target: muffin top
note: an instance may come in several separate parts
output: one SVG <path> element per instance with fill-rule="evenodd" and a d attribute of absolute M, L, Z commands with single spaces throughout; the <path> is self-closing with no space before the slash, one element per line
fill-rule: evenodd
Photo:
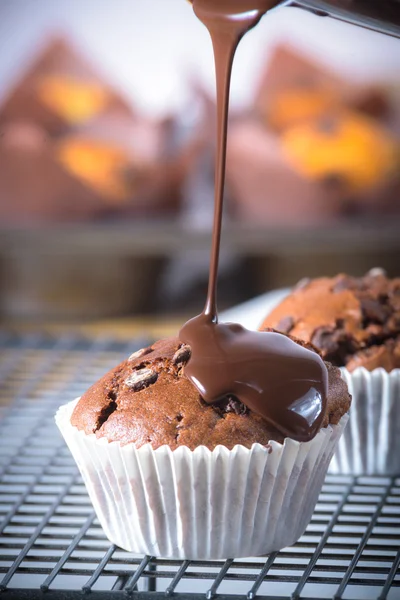
<path fill-rule="evenodd" d="M 320 352 L 323 358 L 338 366 L 346 366 L 349 372 L 360 366 L 370 370 L 381 367 L 388 371 L 400 367 L 400 278 L 389 279 L 381 269 L 373 269 L 363 277 L 356 278 L 345 274 L 340 274 L 332 278 L 320 278 L 301 282 L 264 320 L 260 329 L 271 327 L 313 344 Z"/>
<path fill-rule="evenodd" d="M 137 351 L 97 382 L 81 397 L 72 414 L 71 424 L 88 434 L 94 433 L 98 438 L 106 438 L 109 442 L 117 441 L 123 444 L 133 443 L 139 447 L 149 442 L 154 449 L 166 444 L 173 450 L 182 444 L 192 450 L 202 444 L 212 450 L 220 444 L 231 450 L 237 443 L 249 448 L 256 442 L 266 446 L 270 440 L 283 441 L 283 435 L 260 416 L 233 397 L 228 397 L 216 404 L 207 404 L 194 386 L 184 374 L 184 367 L 191 355 L 190 347 L 181 343 L 177 338 L 169 338 Z M 329 386 L 326 411 L 322 425 L 336 424 L 349 408 L 351 399 L 338 369 L 327 363 Z M 310 345 L 298 342 L 310 349 Z"/>

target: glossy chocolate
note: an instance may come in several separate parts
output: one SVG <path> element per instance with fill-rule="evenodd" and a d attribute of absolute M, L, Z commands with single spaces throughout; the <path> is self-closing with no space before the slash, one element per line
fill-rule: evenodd
<path fill-rule="evenodd" d="M 280 333 L 250 331 L 237 324 L 218 324 L 217 305 L 217 280 L 225 174 L 227 126 L 230 81 L 233 58 L 240 39 L 248 30 L 255 26 L 266 11 L 277 5 L 279 1 L 267 0 L 193 0 L 193 11 L 209 30 L 213 45 L 215 62 L 217 97 L 217 138 L 214 218 L 208 290 L 204 312 L 185 324 L 179 334 L 180 339 L 191 346 L 192 356 L 185 368 L 185 374 L 197 388 L 206 402 L 215 403 L 227 396 L 234 396 L 251 409 L 258 413 L 285 435 L 300 441 L 307 441 L 313 438 L 319 429 L 326 409 L 327 371 L 322 360 L 317 354 L 305 349 Z"/>

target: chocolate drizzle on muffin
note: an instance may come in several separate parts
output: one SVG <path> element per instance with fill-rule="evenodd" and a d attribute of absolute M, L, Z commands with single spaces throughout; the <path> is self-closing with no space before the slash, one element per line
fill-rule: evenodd
<path fill-rule="evenodd" d="M 159 341 L 140 352 L 135 353 L 107 374 L 84 394 L 75 408 L 71 420 L 72 425 L 88 434 L 94 433 L 98 438 L 106 438 L 109 442 L 118 441 L 123 444 L 134 443 L 138 447 L 149 442 L 154 449 L 165 444 L 173 449 L 183 445 L 193 450 L 201 444 L 212 450 L 220 444 L 232 449 L 237 443 L 249 448 L 256 442 L 266 446 L 271 439 L 283 443 L 284 436 L 264 419 L 231 395 L 213 404 L 207 404 L 185 375 L 185 366 L 190 356 L 190 348 L 174 338 Z M 350 397 L 338 369 L 327 364 L 329 383 L 326 412 L 321 426 L 338 423 L 343 414 L 347 413 L 350 403 Z M 298 342 L 302 346 L 312 349 L 311 345 Z"/>

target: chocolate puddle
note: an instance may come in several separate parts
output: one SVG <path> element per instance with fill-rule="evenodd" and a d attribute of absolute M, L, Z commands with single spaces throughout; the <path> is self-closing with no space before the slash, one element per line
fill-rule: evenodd
<path fill-rule="evenodd" d="M 179 338 L 191 346 L 192 356 L 185 368 L 185 373 L 195 386 L 206 402 L 215 403 L 227 396 L 234 396 L 251 409 L 262 416 L 283 434 L 299 441 L 307 441 L 313 438 L 320 428 L 326 408 L 327 370 L 321 358 L 316 354 L 300 346 L 282 334 L 250 331 L 237 324 L 218 323 L 217 304 L 217 281 L 225 174 L 228 108 L 231 72 L 234 55 L 240 40 L 247 31 L 256 25 L 266 11 L 278 4 L 278 0 L 193 0 L 193 10 L 209 31 L 214 51 L 217 97 L 217 134 L 214 219 L 208 290 L 204 311 L 199 315 L 187 322 L 179 332 Z"/>

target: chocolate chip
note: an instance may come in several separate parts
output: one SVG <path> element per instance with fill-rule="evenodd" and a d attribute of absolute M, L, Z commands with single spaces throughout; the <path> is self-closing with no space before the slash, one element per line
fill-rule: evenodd
<path fill-rule="evenodd" d="M 190 346 L 186 345 L 182 345 L 176 352 L 173 357 L 172 361 L 174 365 L 184 363 L 186 364 L 189 360 L 191 356 L 191 350 Z"/>
<path fill-rule="evenodd" d="M 125 381 L 125 385 L 129 387 L 134 391 L 138 391 L 156 382 L 159 375 L 154 371 L 148 368 L 144 368 L 133 372 Z"/>
<path fill-rule="evenodd" d="M 335 333 L 332 329 L 324 327 L 319 327 L 314 333 L 311 342 L 322 352 L 324 356 L 334 353 L 338 350 L 338 345 Z"/>
<path fill-rule="evenodd" d="M 248 407 L 241 402 L 236 398 L 232 397 L 229 397 L 223 409 L 226 413 L 234 413 L 237 415 L 243 415 L 247 414 L 249 410 Z"/>
<path fill-rule="evenodd" d="M 290 331 L 293 327 L 295 323 L 294 324 L 294 319 L 290 316 L 286 316 L 282 318 L 281 318 L 277 325 L 276 324 L 276 329 L 284 333 L 289 333 Z"/>
<path fill-rule="evenodd" d="M 343 329 L 334 329 L 330 327 L 323 326 L 316 329 L 313 335 L 312 342 L 320 351 L 323 358 L 334 365 L 339 366 L 343 365 L 346 357 L 359 349 L 359 342 Z"/>
<path fill-rule="evenodd" d="M 383 324 L 389 317 L 391 312 L 389 307 L 380 303 L 376 300 L 366 297 L 360 299 L 361 306 L 363 313 L 364 319 L 369 322 L 371 322 Z"/>
<path fill-rule="evenodd" d="M 149 348 L 143 348 L 133 353 L 129 356 L 128 361 L 131 362 L 149 353 L 153 349 Z"/>
<path fill-rule="evenodd" d="M 384 328 L 382 328 L 379 324 L 373 323 L 368 325 L 365 329 L 365 331 L 368 335 L 368 343 L 370 344 L 379 342 L 384 336 L 385 334 Z"/>

